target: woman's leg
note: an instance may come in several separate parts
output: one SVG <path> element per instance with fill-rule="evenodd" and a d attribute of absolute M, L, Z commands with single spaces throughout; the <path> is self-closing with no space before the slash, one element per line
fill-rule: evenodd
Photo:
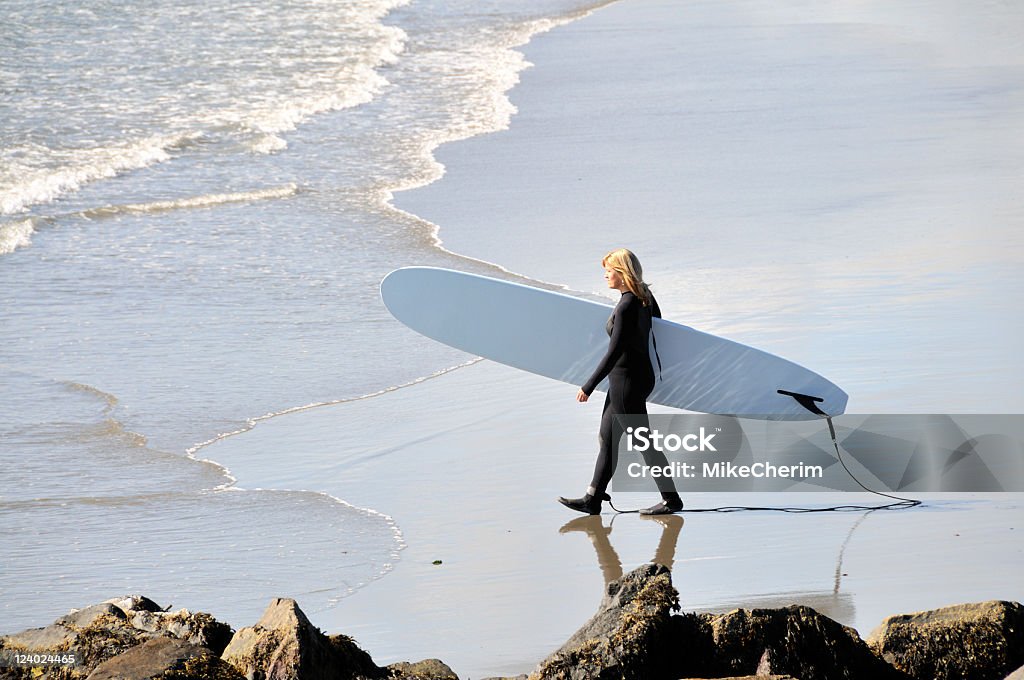
<path fill-rule="evenodd" d="M 614 415 L 611 408 L 611 390 L 609 390 L 604 403 L 599 431 L 599 448 L 593 476 L 587 493 L 593 496 L 599 496 L 605 491 L 615 467 L 615 454 L 611 445 L 613 435 L 612 430 L 612 425 L 614 421 Z"/>
<path fill-rule="evenodd" d="M 643 424 L 648 426 L 646 400 L 653 390 L 653 374 L 650 380 L 635 381 L 627 379 L 622 382 L 619 390 L 609 390 L 611 409 L 606 401 L 606 411 L 602 418 L 602 434 L 607 430 L 609 434 L 609 441 L 616 443 L 622 432 L 615 418 L 617 414 L 644 415 Z M 655 481 L 665 503 L 673 507 L 681 507 L 682 503 L 671 477 L 657 477 Z M 663 452 L 653 448 L 643 454 L 644 461 L 648 466 L 665 468 L 669 465 Z M 604 491 L 614 472 L 617 461 L 618 446 L 609 446 L 611 450 L 606 457 L 611 460 L 611 465 L 604 480 L 605 486 L 599 489 Z M 602 450 L 599 456 L 599 462 L 604 456 L 605 445 L 602 440 Z M 606 424 L 606 419 L 612 423 Z"/>
<path fill-rule="evenodd" d="M 661 503 L 641 511 L 641 514 L 653 514 L 657 515 L 675 512 L 682 509 L 683 504 L 673 481 L 671 477 L 656 477 L 655 481 L 663 499 Z M 646 464 L 653 467 L 668 468 L 668 462 L 663 452 L 651 446 L 642 456 Z M 638 402 L 629 404 L 631 408 L 635 409 L 634 413 L 642 413 L 645 417 L 645 425 L 649 426 L 646 420 L 646 400 L 653 388 L 653 385 L 644 392 L 642 399 Z"/>
<path fill-rule="evenodd" d="M 617 443 L 623 432 L 615 416 L 628 412 L 624 397 L 627 390 L 628 384 L 622 384 L 618 381 L 610 380 L 609 388 L 604 405 L 599 432 L 599 452 L 592 481 L 588 493 L 597 496 L 605 492 L 616 467 L 618 450 Z"/>

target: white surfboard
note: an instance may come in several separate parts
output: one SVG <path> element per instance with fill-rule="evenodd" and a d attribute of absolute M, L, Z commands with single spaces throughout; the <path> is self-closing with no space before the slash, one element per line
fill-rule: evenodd
<path fill-rule="evenodd" d="M 432 267 L 407 267 L 392 272 L 380 283 L 384 304 L 395 318 L 419 333 L 450 346 L 513 367 L 575 385 L 582 385 L 590 376 L 609 346 L 605 325 L 613 307 L 571 296 L 479 275 Z M 648 402 L 698 412 L 778 419 L 801 419 L 817 417 L 800 402 L 831 416 L 844 413 L 848 397 L 842 389 L 816 373 L 775 355 L 663 319 L 654 319 L 653 334 L 662 369 L 653 361 L 658 380 Z M 607 390 L 605 381 L 597 389 Z"/>

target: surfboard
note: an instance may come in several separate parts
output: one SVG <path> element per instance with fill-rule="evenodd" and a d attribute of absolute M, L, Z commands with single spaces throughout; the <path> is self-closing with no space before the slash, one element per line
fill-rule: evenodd
<path fill-rule="evenodd" d="M 419 334 L 461 350 L 525 371 L 579 386 L 588 379 L 609 346 L 605 325 L 614 307 L 577 297 L 481 275 L 434 267 L 405 267 L 389 273 L 380 284 L 381 297 L 391 315 Z M 849 396 L 824 377 L 787 359 L 674 322 L 655 318 L 652 333 L 661 367 L 653 360 L 657 382 L 648 402 L 691 411 L 769 419 L 810 419 L 823 414 L 838 415 L 844 412 Z M 607 381 L 597 387 L 606 392 Z"/>

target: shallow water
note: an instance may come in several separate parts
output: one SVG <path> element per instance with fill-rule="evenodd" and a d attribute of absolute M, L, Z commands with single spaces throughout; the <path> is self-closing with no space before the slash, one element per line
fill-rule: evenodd
<path fill-rule="evenodd" d="M 316 603 L 333 602 L 387 572 L 404 547 L 398 526 L 384 514 L 353 507 L 306 484 L 273 492 L 239 491 L 229 470 L 202 459 L 201 446 L 226 433 L 244 431 L 264 417 L 315 404 L 343 402 L 399 387 L 465 361 L 461 353 L 422 345 L 390 317 L 379 300 L 377 284 L 388 271 L 409 262 L 482 268 L 435 247 L 434 226 L 387 205 L 392 191 L 434 180 L 442 171 L 429 154 L 439 143 L 506 126 L 513 109 L 503 95 L 527 63 L 511 47 L 583 10 L 587 4 L 560 1 L 483 4 L 279 1 L 240 5 L 229 3 L 64 6 L 59 3 L 9 3 L 0 35 L 3 93 L 0 116 L 0 370 L 4 421 L 0 499 L 6 543 L 0 587 L 0 631 L 35 624 L 97 599 L 131 590 L 228 615 L 254 615 L 268 593 L 316 593 Z M 257 577 L 247 568 L 256 553 L 268 559 Z"/>

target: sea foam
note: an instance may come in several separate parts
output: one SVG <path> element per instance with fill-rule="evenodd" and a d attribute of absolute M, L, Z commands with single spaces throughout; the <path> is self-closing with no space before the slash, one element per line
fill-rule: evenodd
<path fill-rule="evenodd" d="M 22 220 L 7 224 L 0 225 L 0 255 L 11 253 L 18 248 L 31 245 L 31 237 L 35 232 L 34 228 L 35 222 L 32 218 Z"/>
<path fill-rule="evenodd" d="M 26 169 L 21 177 L 0 191 L 0 214 L 14 214 L 23 211 L 32 205 L 51 201 L 66 193 L 72 192 L 91 182 L 114 177 L 126 171 L 137 169 L 168 160 L 175 149 L 181 149 L 201 136 L 194 133 L 175 135 L 156 135 L 127 143 L 60 154 L 54 151 L 47 155 L 56 156 L 60 155 L 71 156 L 64 163 L 55 168 Z M 40 165 L 53 160 L 41 158 L 36 161 Z M 15 170 L 8 170 L 8 175 L 15 174 Z"/>

